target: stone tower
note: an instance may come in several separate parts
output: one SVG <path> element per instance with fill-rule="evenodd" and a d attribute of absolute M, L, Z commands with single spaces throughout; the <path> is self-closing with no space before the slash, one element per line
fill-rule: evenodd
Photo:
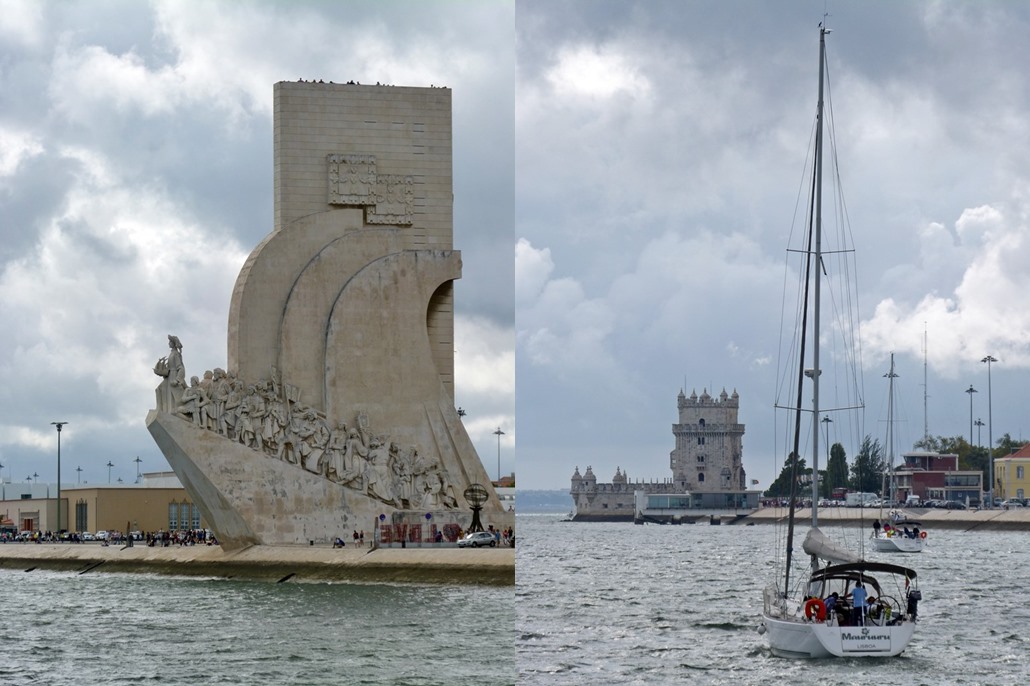
<path fill-rule="evenodd" d="M 682 491 L 705 492 L 738 491 L 745 489 L 745 475 L 742 465 L 742 439 L 745 425 L 738 423 L 739 397 L 735 390 L 730 396 L 723 390 L 718 399 L 711 397 L 705 389 L 699 397 L 694 391 L 688 398 L 681 390 L 677 398 L 678 422 L 671 427 L 675 438 L 675 448 L 669 455 L 674 484 Z"/>

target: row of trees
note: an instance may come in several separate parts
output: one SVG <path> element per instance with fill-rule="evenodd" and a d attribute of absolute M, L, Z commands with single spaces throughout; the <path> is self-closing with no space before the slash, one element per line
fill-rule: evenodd
<path fill-rule="evenodd" d="M 854 491 L 880 493 L 885 475 L 889 472 L 890 466 L 879 441 L 867 435 L 863 440 L 859 451 L 849 468 L 845 450 L 839 442 L 831 446 L 830 455 L 825 470 L 820 470 L 820 497 L 829 498 L 834 489 L 845 488 Z M 938 436 L 925 438 L 915 443 L 913 448 L 917 450 L 958 455 L 959 470 L 980 470 L 983 474 L 983 484 L 989 484 L 990 459 L 987 448 L 971 446 L 962 436 L 950 437 Z M 786 460 L 780 474 L 764 495 L 768 497 L 782 498 L 790 496 L 790 481 L 793 463 L 797 456 L 792 453 Z M 805 458 L 799 458 L 797 471 L 799 482 L 796 494 L 804 499 L 811 489 L 812 468 L 807 466 Z M 1026 444 L 1012 439 L 1007 432 L 997 442 L 993 452 L 995 458 L 1003 457 Z M 800 484 L 808 484 L 807 488 Z"/>

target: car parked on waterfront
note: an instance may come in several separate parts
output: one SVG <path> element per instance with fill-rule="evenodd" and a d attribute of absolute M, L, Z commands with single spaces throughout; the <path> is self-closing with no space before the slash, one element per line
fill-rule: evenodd
<path fill-rule="evenodd" d="M 963 503 L 956 501 L 947 501 L 944 506 L 945 509 L 952 510 L 966 510 L 967 508 Z"/>
<path fill-rule="evenodd" d="M 81 541 L 93 541 L 97 540 L 95 536 L 92 532 L 83 532 L 81 535 Z"/>
<path fill-rule="evenodd" d="M 457 542 L 458 546 L 462 548 L 467 547 L 477 547 L 484 546 L 495 547 L 497 544 L 494 534 L 487 531 L 481 531 L 468 534 Z"/>
<path fill-rule="evenodd" d="M 103 541 L 108 539 L 108 532 L 105 530 L 98 530 L 95 534 L 95 540 Z"/>

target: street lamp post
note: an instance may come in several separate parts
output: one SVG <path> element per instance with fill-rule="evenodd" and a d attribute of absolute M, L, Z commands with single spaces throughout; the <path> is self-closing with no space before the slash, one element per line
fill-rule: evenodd
<path fill-rule="evenodd" d="M 977 452 L 982 448 L 982 441 L 981 430 L 985 423 L 978 417 L 974 423 L 977 428 Z"/>
<path fill-rule="evenodd" d="M 498 483 L 500 480 L 500 436 L 506 434 L 498 427 L 494 433 L 497 437 L 497 477 Z"/>
<path fill-rule="evenodd" d="M 988 422 L 989 442 L 988 446 L 990 489 L 989 487 L 990 507 L 994 508 L 994 484 L 995 480 L 993 450 L 992 415 L 991 364 L 998 361 L 990 355 L 986 355 L 980 362 L 988 364 L 988 395 L 989 403 Z"/>
<path fill-rule="evenodd" d="M 137 470 L 136 479 L 135 483 L 140 484 L 140 463 L 142 462 L 141 457 L 137 456 L 134 461 L 137 465 Z"/>
<path fill-rule="evenodd" d="M 824 425 L 826 437 L 826 452 L 827 450 L 826 466 L 828 471 L 830 456 L 829 429 L 829 424 L 834 421 L 827 415 L 825 415 L 821 421 Z M 827 497 L 828 497 L 828 494 L 822 494 Z M 818 478 L 817 473 L 814 478 Z M 816 507 L 814 503 L 812 507 Z"/>
<path fill-rule="evenodd" d="M 972 446 L 973 421 L 973 394 L 977 392 L 972 384 L 965 391 L 969 396 L 970 400 L 970 437 L 969 442 Z"/>
<path fill-rule="evenodd" d="M 109 460 L 109 461 L 106 466 L 108 467 L 109 471 L 109 485 L 111 482 L 111 468 L 113 467 L 113 463 Z"/>
<path fill-rule="evenodd" d="M 64 530 L 62 526 L 61 487 L 61 471 L 60 467 L 61 461 L 61 435 L 62 427 L 69 423 L 65 421 L 59 422 L 51 422 L 57 429 L 57 493 L 58 526 L 57 527 L 58 533 Z"/>

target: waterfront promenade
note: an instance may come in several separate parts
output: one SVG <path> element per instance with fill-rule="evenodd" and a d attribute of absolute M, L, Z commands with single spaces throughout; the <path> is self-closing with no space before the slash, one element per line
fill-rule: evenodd
<path fill-rule="evenodd" d="M 873 508 L 823 507 L 818 510 L 819 526 L 860 526 L 871 527 L 874 520 L 889 521 L 889 513 L 896 510 L 910 519 L 917 520 L 929 531 L 936 529 L 998 531 L 1030 531 L 1030 508 L 979 510 L 953 510 L 918 508 L 898 508 L 894 510 L 881 510 Z M 787 508 L 771 507 L 760 509 L 754 513 L 733 521 L 734 525 L 778 523 L 787 520 Z M 795 516 L 797 522 L 806 523 L 811 521 L 811 509 L 797 509 Z"/>
<path fill-rule="evenodd" d="M 465 585 L 515 585 L 515 550 L 511 548 L 460 549 L 452 547 L 434 548 L 386 548 L 374 550 L 350 547 L 336 549 L 326 546 L 254 546 L 240 551 L 224 552 L 221 547 L 204 545 L 160 547 L 63 543 L 7 543 L 0 546 L 0 568 L 21 570 L 48 569 L 85 573 L 114 572 L 201 576 L 262 580 L 274 582 L 287 581 L 454 584 Z"/>

